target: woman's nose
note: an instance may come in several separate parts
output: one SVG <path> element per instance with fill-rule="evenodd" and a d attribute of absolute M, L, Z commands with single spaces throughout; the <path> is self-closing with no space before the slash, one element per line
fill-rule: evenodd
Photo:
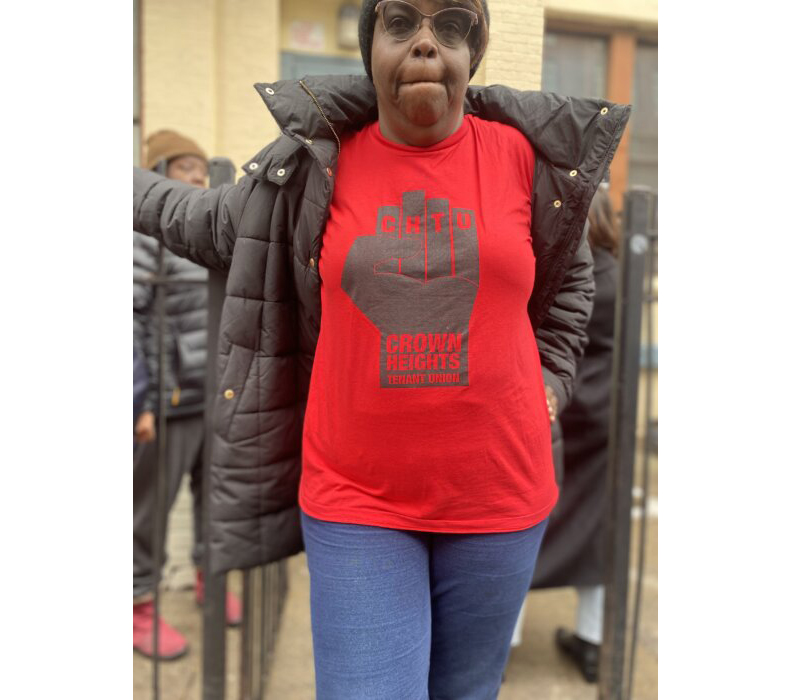
<path fill-rule="evenodd" d="M 436 57 L 438 51 L 435 37 L 431 29 L 428 18 L 424 18 L 422 22 L 421 26 L 415 36 L 415 40 L 411 48 L 411 56 L 418 58 L 431 58 Z"/>

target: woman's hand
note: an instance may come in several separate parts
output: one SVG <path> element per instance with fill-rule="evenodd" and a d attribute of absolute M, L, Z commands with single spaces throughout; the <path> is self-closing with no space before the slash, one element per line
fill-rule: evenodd
<path fill-rule="evenodd" d="M 138 442 L 143 443 L 151 442 L 156 438 L 155 417 L 152 411 L 145 411 L 139 416 L 135 426 L 134 433 L 135 438 Z"/>
<path fill-rule="evenodd" d="M 545 385 L 545 389 L 548 411 L 551 423 L 554 423 L 557 417 L 558 407 L 558 399 L 554 390 L 549 385 Z"/>

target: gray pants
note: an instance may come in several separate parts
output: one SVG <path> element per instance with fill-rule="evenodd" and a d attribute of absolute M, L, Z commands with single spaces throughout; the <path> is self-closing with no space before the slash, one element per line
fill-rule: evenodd
<path fill-rule="evenodd" d="M 203 553 L 201 508 L 204 431 L 204 417 L 202 413 L 198 415 L 168 419 L 166 432 L 167 454 L 168 485 L 166 497 L 166 514 L 169 512 L 176 498 L 183 475 L 189 473 L 193 504 L 193 539 L 192 560 L 196 566 L 200 566 Z M 155 581 L 154 560 L 154 531 L 157 483 L 157 459 L 158 441 L 136 446 L 133 485 L 133 597 L 141 596 L 153 590 Z M 162 529 L 160 545 L 163 549 L 162 563 L 165 563 L 164 545 L 166 528 Z"/>

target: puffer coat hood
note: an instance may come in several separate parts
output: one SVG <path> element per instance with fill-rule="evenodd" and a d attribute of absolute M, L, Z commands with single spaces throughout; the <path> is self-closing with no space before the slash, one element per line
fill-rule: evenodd
<path fill-rule="evenodd" d="M 321 317 L 319 260 L 342 134 L 377 119 L 375 88 L 365 76 L 328 76 L 256 85 L 283 134 L 242 166 L 246 174 L 236 185 L 205 191 L 136 168 L 134 178 L 133 228 L 163 241 L 172 251 L 205 266 L 229 271 L 218 346 L 218 386 L 214 414 L 215 438 L 211 462 L 209 543 L 213 571 L 256 566 L 297 553 L 302 548 L 297 497 L 301 466 L 302 425 Z M 523 92 L 500 86 L 468 88 L 466 112 L 516 127 L 531 141 L 536 155 L 532 209 L 532 235 L 536 264 L 534 292 L 527 311 L 532 322 L 546 382 L 555 389 L 563 406 L 571 390 L 576 358 L 582 354 L 593 294 L 592 259 L 583 232 L 589 204 L 615 152 L 629 116 L 629 107 L 592 99 L 577 99 L 539 92 Z"/>

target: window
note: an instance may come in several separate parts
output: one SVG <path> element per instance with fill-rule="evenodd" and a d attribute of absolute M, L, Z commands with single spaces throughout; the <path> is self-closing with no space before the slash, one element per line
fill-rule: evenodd
<path fill-rule="evenodd" d="M 542 76 L 542 90 L 570 96 L 602 98 L 606 98 L 608 50 L 608 39 L 601 37 L 547 31 L 544 36 Z"/>
<path fill-rule="evenodd" d="M 287 51 L 282 51 L 280 55 L 280 79 L 298 79 L 308 75 L 346 74 L 365 75 L 365 71 L 362 60 L 337 56 L 319 55 L 313 55 Z"/>

